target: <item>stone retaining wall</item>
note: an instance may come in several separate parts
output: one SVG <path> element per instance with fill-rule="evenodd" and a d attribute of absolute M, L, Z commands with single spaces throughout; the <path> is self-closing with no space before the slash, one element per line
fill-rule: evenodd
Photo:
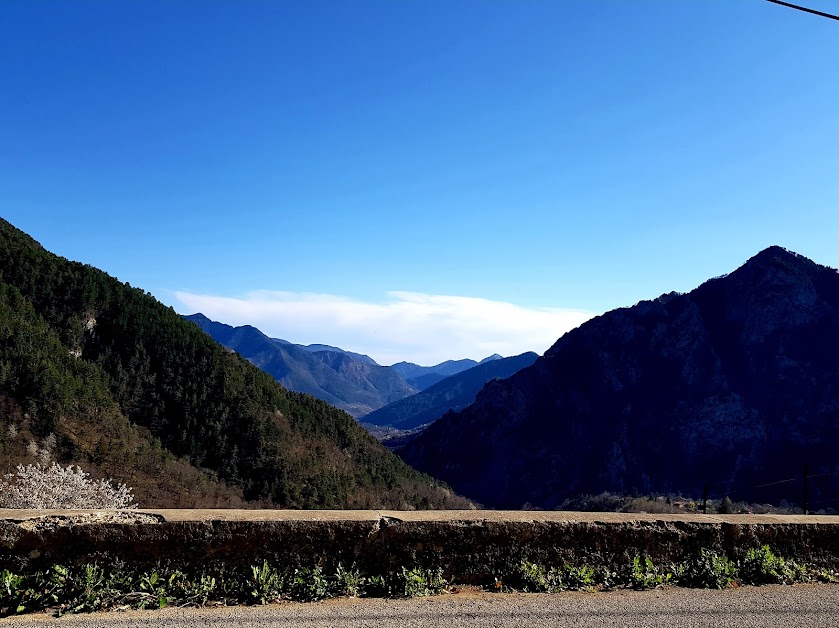
<path fill-rule="evenodd" d="M 812 516 L 690 515 L 661 515 L 557 512 L 439 511 L 432 512 L 179 510 L 107 511 L 34 511 L 0 510 L 0 569 L 28 570 L 58 564 L 119 559 L 134 565 L 152 565 L 162 561 L 191 566 L 219 564 L 250 565 L 266 559 L 278 565 L 325 566 L 356 564 L 365 573 L 383 573 L 404 567 L 442 568 L 447 577 L 464 583 L 482 582 L 509 571 L 525 559 L 547 565 L 586 564 L 618 567 L 627 564 L 635 554 L 648 554 L 655 562 L 677 562 L 704 548 L 715 549 L 738 559 L 748 548 L 767 544 L 778 554 L 819 566 L 839 569 L 839 517 Z"/>

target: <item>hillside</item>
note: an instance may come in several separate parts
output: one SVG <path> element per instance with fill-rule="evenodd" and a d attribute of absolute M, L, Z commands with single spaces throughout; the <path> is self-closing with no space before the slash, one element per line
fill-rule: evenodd
<path fill-rule="evenodd" d="M 5 410 L 1 419 L 3 465 L 53 456 L 64 462 L 74 462 L 135 486 L 137 499 L 146 506 L 191 506 L 234 505 L 240 497 L 282 507 L 303 508 L 446 507 L 464 505 L 463 501 L 387 452 L 347 414 L 305 394 L 289 392 L 243 358 L 224 349 L 195 326 L 141 290 L 122 283 L 100 270 L 53 255 L 25 234 L 0 219 L 0 400 Z"/>
<path fill-rule="evenodd" d="M 471 404 L 482 387 L 491 380 L 508 377 L 514 373 L 532 364 L 538 357 L 537 353 L 530 352 L 507 358 L 498 358 L 482 362 L 469 369 L 448 377 L 419 393 L 392 403 L 360 418 L 363 423 L 395 428 L 401 430 L 409 430 L 435 421 L 451 410 L 459 410 Z"/>
<path fill-rule="evenodd" d="M 212 321 L 200 313 L 184 317 L 197 325 L 219 343 L 235 351 L 252 363 L 275 378 L 287 389 L 312 395 L 348 412 L 354 416 L 361 416 L 392 402 L 414 394 L 418 389 L 408 385 L 394 370 L 355 358 L 346 352 L 340 351 L 315 350 L 270 338 L 252 326 L 235 327 Z"/>
<path fill-rule="evenodd" d="M 770 247 L 727 276 L 710 280 L 688 294 L 672 294 L 606 313 L 569 332 L 531 366 L 504 380 L 489 382 L 470 407 L 437 421 L 401 452 L 406 461 L 451 483 L 456 490 L 491 507 L 519 507 L 526 503 L 546 508 L 559 507 L 566 498 L 605 491 L 640 494 L 678 492 L 699 497 L 706 483 L 713 496 L 727 495 L 739 500 L 800 503 L 802 466 L 809 465 L 811 506 L 831 505 L 839 488 L 835 466 L 839 426 L 839 273 L 779 247 Z"/>

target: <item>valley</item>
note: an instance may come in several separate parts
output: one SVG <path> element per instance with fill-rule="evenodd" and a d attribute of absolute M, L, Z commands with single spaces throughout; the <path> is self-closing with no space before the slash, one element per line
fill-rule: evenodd
<path fill-rule="evenodd" d="M 158 506 L 243 505 L 301 507 L 446 507 L 474 503 L 493 508 L 565 508 L 588 503 L 622 503 L 634 496 L 696 500 L 707 495 L 716 504 L 729 497 L 746 508 L 801 508 L 799 484 L 809 482 L 809 507 L 824 513 L 832 510 L 839 485 L 833 453 L 839 422 L 839 375 L 832 355 L 839 344 L 839 274 L 778 246 L 766 249 L 729 275 L 711 279 L 687 294 L 674 293 L 605 313 L 561 337 L 542 357 L 532 352 L 506 358 L 495 354 L 481 361 L 449 360 L 429 368 L 406 362 L 384 367 L 368 356 L 326 344 L 302 345 L 271 337 L 252 326 L 233 327 L 196 313 L 182 318 L 147 295 L 93 268 L 56 257 L 7 223 L 3 223 L 1 398 L 4 409 L 0 447 L 7 465 L 25 462 L 70 462 L 134 486 L 139 500 Z M 626 497 L 615 501 L 596 498 L 600 494 Z"/>

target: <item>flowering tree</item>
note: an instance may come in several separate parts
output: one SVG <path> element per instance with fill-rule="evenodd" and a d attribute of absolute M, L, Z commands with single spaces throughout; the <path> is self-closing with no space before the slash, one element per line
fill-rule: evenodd
<path fill-rule="evenodd" d="M 133 500 L 132 489 L 123 484 L 113 487 L 110 480 L 93 480 L 80 467 L 71 465 L 64 467 L 54 463 L 49 466 L 37 465 L 18 465 L 15 472 L 4 476 L 0 482 L 0 508 L 29 509 L 132 509 L 138 506 Z"/>

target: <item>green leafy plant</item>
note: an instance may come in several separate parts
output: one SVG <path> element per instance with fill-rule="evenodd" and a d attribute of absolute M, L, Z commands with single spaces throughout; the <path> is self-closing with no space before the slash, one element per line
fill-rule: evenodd
<path fill-rule="evenodd" d="M 70 611 L 74 613 L 102 610 L 107 595 L 105 570 L 94 564 L 86 564 L 81 568 L 80 573 L 76 578 L 76 590 L 67 605 Z"/>
<path fill-rule="evenodd" d="M 593 576 L 594 582 L 596 587 L 602 590 L 609 590 L 621 585 L 624 579 L 621 577 L 621 573 L 610 567 L 601 565 L 593 567 L 594 572 Z"/>
<path fill-rule="evenodd" d="M 348 569 L 344 568 L 339 562 L 336 572 L 336 576 L 335 591 L 337 595 L 352 597 L 356 597 L 361 594 L 363 579 L 355 565 Z"/>
<path fill-rule="evenodd" d="M 251 576 L 246 584 L 249 594 L 251 600 L 263 605 L 278 600 L 281 595 L 282 587 L 283 583 L 281 575 L 275 570 L 270 567 L 267 561 L 263 561 L 261 566 L 251 566 Z"/>
<path fill-rule="evenodd" d="M 675 576 L 679 584 L 688 587 L 721 589 L 730 586 L 737 577 L 737 566 L 727 557 L 712 550 L 702 549 L 698 555 L 686 561 L 677 567 Z"/>
<path fill-rule="evenodd" d="M 522 561 L 517 568 L 516 579 L 521 590 L 528 592 L 548 592 L 551 588 L 551 584 L 548 578 L 548 574 L 543 567 L 535 563 L 526 561 Z"/>
<path fill-rule="evenodd" d="M 628 583 L 630 587 L 640 590 L 644 590 L 653 589 L 668 583 L 672 577 L 671 573 L 661 569 L 655 565 L 649 556 L 640 557 L 636 555 L 633 560 L 628 577 Z"/>
<path fill-rule="evenodd" d="M 808 575 L 818 582 L 827 583 L 835 583 L 839 582 L 839 573 L 835 570 L 823 568 L 808 569 Z"/>
<path fill-rule="evenodd" d="M 181 576 L 180 572 L 173 572 L 168 579 L 155 570 L 150 572 L 143 573 L 138 580 L 141 595 L 136 603 L 139 608 L 145 608 L 155 605 L 159 608 L 165 607 L 172 601 L 173 597 L 169 592 L 176 579 Z"/>
<path fill-rule="evenodd" d="M 297 568 L 289 578 L 288 585 L 288 594 L 291 599 L 298 601 L 316 601 L 326 598 L 329 592 L 329 583 L 321 567 L 319 566 L 313 568 Z"/>
<path fill-rule="evenodd" d="M 773 553 L 768 545 L 763 545 L 762 547 L 749 549 L 745 558 L 741 561 L 739 572 L 741 578 L 745 583 L 758 585 L 765 584 L 776 584 L 791 583 L 801 580 L 805 577 L 804 571 L 795 561 L 789 561 Z"/>
<path fill-rule="evenodd" d="M 416 568 L 409 570 L 403 567 L 402 570 L 402 578 L 404 582 L 404 593 L 405 597 L 419 597 L 433 595 L 441 593 L 447 589 L 448 582 L 444 579 L 441 568 L 436 570 Z"/>
<path fill-rule="evenodd" d="M 515 576 L 514 581 L 519 589 L 529 592 L 558 592 L 568 590 L 593 590 L 597 582 L 595 568 L 585 565 L 581 566 L 573 566 L 566 564 L 560 568 L 553 567 L 547 570 L 541 565 L 523 560 L 518 567 Z"/>
<path fill-rule="evenodd" d="M 3 587 L 0 591 L 0 607 L 9 609 L 8 614 L 21 613 L 27 610 L 23 602 L 21 595 L 24 589 L 24 577 L 5 569 L 0 574 L 0 587 Z"/>
<path fill-rule="evenodd" d="M 585 565 L 577 567 L 565 565 L 563 571 L 565 587 L 569 590 L 593 590 L 596 584 L 595 571 L 592 567 Z"/>

